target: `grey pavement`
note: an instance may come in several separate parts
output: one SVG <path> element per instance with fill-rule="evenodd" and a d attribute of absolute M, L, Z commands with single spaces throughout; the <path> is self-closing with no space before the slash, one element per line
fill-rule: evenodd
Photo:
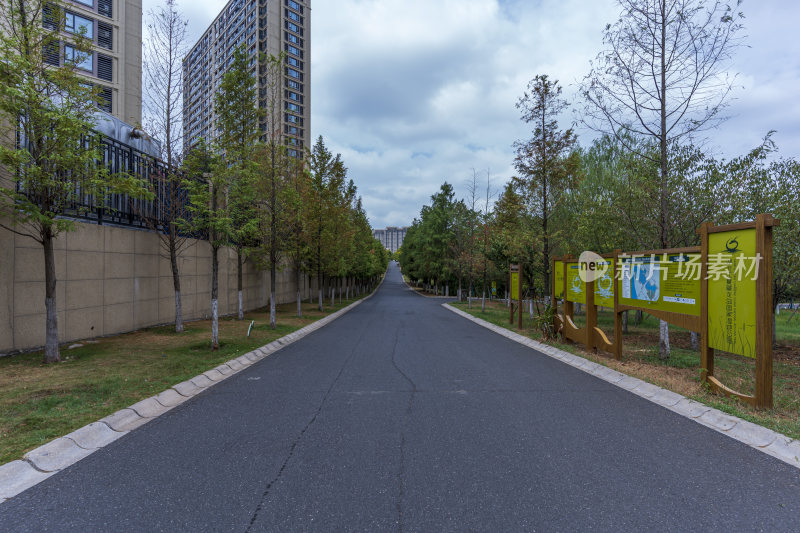
<path fill-rule="evenodd" d="M 483 328 L 441 307 L 441 300 L 422 298 L 406 288 L 396 267 L 392 266 L 377 295 L 333 322 L 208 389 L 0 505 L 0 531 L 738 531 L 800 531 L 800 470 L 611 384 Z"/>

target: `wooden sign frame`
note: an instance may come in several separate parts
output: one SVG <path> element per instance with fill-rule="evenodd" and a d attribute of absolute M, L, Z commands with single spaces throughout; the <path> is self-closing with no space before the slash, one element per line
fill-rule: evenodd
<path fill-rule="evenodd" d="M 697 230 L 701 238 L 701 246 L 666 249 L 625 252 L 627 256 L 665 256 L 677 254 L 700 254 L 701 276 L 700 315 L 685 314 L 620 303 L 617 275 L 618 263 L 623 251 L 617 250 L 601 257 L 612 260 L 614 304 L 614 329 L 613 340 L 609 340 L 597 323 L 597 309 L 594 296 L 594 281 L 585 282 L 586 325 L 579 329 L 574 323 L 574 303 L 567 300 L 567 264 L 579 261 L 572 255 L 551 258 L 551 300 L 554 332 L 565 340 L 583 344 L 587 351 L 596 352 L 598 348 L 612 354 L 616 360 L 622 360 L 622 313 L 631 310 L 640 310 L 669 323 L 700 334 L 700 351 L 702 378 L 714 392 L 736 397 L 759 408 L 771 408 L 773 403 L 772 338 L 772 282 L 773 272 L 772 253 L 773 241 L 772 228 L 779 225 L 780 221 L 767 214 L 759 214 L 755 221 L 721 226 L 705 223 Z M 747 395 L 725 386 L 714 375 L 714 349 L 709 346 L 708 263 L 709 234 L 741 230 L 756 229 L 756 255 L 761 258 L 760 273 L 756 281 L 756 388 L 755 395 Z M 564 310 L 559 314 L 559 304 L 556 297 L 555 272 L 557 262 L 561 262 L 563 277 L 562 297 Z"/>

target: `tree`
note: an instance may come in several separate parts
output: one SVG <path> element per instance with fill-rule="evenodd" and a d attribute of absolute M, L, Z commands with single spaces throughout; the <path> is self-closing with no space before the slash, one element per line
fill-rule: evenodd
<path fill-rule="evenodd" d="M 303 159 L 295 159 L 290 168 L 285 192 L 284 207 L 286 226 L 286 252 L 296 276 L 296 294 L 297 316 L 302 318 L 301 281 L 301 274 L 308 271 L 308 257 L 309 253 L 307 224 L 308 208 L 306 201 L 310 194 L 310 177 Z"/>
<path fill-rule="evenodd" d="M 329 270 L 330 259 L 337 257 L 338 247 L 337 237 L 333 231 L 331 221 L 335 213 L 335 202 L 347 171 L 338 153 L 335 158 L 325 145 L 321 135 L 314 145 L 308 157 L 309 170 L 311 175 L 310 192 L 307 202 L 308 210 L 308 226 L 311 270 L 317 272 L 318 286 L 318 307 L 321 312 L 323 308 L 323 293 L 324 277 Z"/>
<path fill-rule="evenodd" d="M 0 164 L 9 177 L 0 177 L 0 226 L 18 235 L 31 238 L 42 245 L 45 276 L 46 338 L 44 363 L 60 362 L 58 335 L 54 241 L 61 233 L 75 229 L 75 223 L 62 216 L 75 211 L 87 196 L 93 196 L 101 208 L 107 193 L 118 192 L 142 195 L 140 181 L 124 175 L 110 175 L 105 167 L 96 163 L 102 159 L 99 147 L 99 136 L 92 134 L 97 94 L 74 69 L 86 59 L 91 46 L 84 26 L 69 41 L 76 53 L 71 59 L 61 62 L 59 38 L 64 28 L 64 15 L 61 3 L 38 0 L 11 0 L 0 5 L 0 122 L 3 137 L 0 141 Z"/>
<path fill-rule="evenodd" d="M 187 243 L 186 236 L 177 230 L 179 221 L 186 218 L 186 191 L 182 184 L 183 178 L 176 169 L 181 160 L 183 139 L 182 124 L 182 61 L 187 52 L 186 19 L 177 11 L 175 0 L 166 0 L 157 10 L 148 12 L 148 37 L 143 46 L 144 58 L 145 121 L 147 130 L 161 138 L 161 157 L 166 163 L 166 169 L 153 176 L 151 190 L 154 199 L 153 214 L 140 213 L 150 228 L 158 233 L 162 248 L 169 257 L 171 268 L 175 301 L 175 332 L 183 332 L 180 273 L 178 263 L 178 256 Z"/>
<path fill-rule="evenodd" d="M 211 308 L 212 326 L 211 345 L 213 351 L 219 348 L 218 325 L 218 280 L 219 266 L 218 255 L 219 249 L 228 244 L 231 222 L 226 206 L 226 200 L 229 184 L 224 169 L 225 165 L 216 154 L 207 147 L 205 141 L 201 139 L 186 156 L 184 162 L 187 177 L 183 184 L 189 192 L 188 218 L 180 222 L 183 230 L 206 235 L 212 250 L 211 295 Z"/>
<path fill-rule="evenodd" d="M 620 18 L 615 24 L 606 26 L 604 37 L 606 49 L 598 55 L 595 66 L 584 81 L 582 91 L 587 101 L 584 122 L 597 130 L 611 134 L 623 141 L 627 138 L 652 138 L 657 145 L 655 152 L 636 152 L 642 157 L 657 163 L 660 182 L 658 193 L 660 240 L 660 248 L 667 248 L 673 245 L 669 238 L 671 220 L 668 203 L 669 147 L 718 124 L 734 82 L 726 74 L 727 63 L 739 42 L 742 13 L 735 13 L 730 5 L 718 2 L 710 4 L 704 0 L 618 0 L 622 10 Z M 665 359 L 669 354 L 668 323 L 661 321 L 660 356 Z"/>
<path fill-rule="evenodd" d="M 729 208 L 717 218 L 717 222 L 728 223 L 752 220 L 760 213 L 770 213 L 782 221 L 773 230 L 773 297 L 772 308 L 774 313 L 778 303 L 800 293 L 800 162 L 793 158 L 777 158 L 777 147 L 771 137 L 774 132 L 769 132 L 761 144 L 745 155 L 719 164 L 719 174 L 731 177 L 735 184 L 726 196 L 730 201 Z M 773 314 L 773 343 L 776 338 Z"/>
<path fill-rule="evenodd" d="M 243 268 L 244 252 L 247 247 L 253 245 L 257 234 L 257 222 L 255 202 L 257 167 L 254 157 L 261 111 L 256 106 L 257 93 L 254 67 L 250 67 L 251 60 L 243 44 L 234 50 L 229 70 L 223 75 L 214 103 L 219 134 L 215 142 L 216 149 L 222 154 L 224 164 L 216 172 L 226 176 L 227 211 L 232 223 L 228 228 L 230 241 L 235 249 L 237 257 L 237 275 L 238 319 L 243 319 Z"/>
<path fill-rule="evenodd" d="M 538 229 L 536 242 L 541 242 L 541 249 L 536 262 L 532 266 L 534 271 L 541 274 L 544 295 L 550 294 L 550 258 L 555 232 L 550 221 L 565 192 L 576 185 L 576 158 L 569 155 L 577 139 L 571 129 L 560 131 L 557 118 L 567 105 L 560 95 L 562 90 L 555 79 L 551 81 L 547 75 L 537 75 L 528 85 L 528 89 L 517 103 L 517 108 L 522 110 L 522 120 L 535 126 L 531 140 L 516 142 L 517 156 L 514 164 L 521 175 L 516 181 L 523 196 L 527 210 L 537 223 Z"/>

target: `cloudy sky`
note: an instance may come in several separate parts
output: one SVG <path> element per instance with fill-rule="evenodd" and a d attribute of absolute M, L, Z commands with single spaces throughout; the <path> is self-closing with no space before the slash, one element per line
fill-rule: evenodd
<path fill-rule="evenodd" d="M 312 97 L 311 110 L 312 138 L 322 135 L 331 149 L 341 153 L 358 187 L 373 227 L 409 224 L 443 181 L 453 183 L 459 196 L 466 196 L 466 183 L 476 169 L 484 181 L 488 168 L 494 189 L 498 189 L 514 174 L 512 142 L 527 136 L 530 130 L 521 122 L 515 104 L 530 79 L 541 73 L 561 81 L 565 94 L 577 107 L 576 86 L 601 48 L 602 28 L 617 19 L 618 9 L 613 0 L 312 0 Z M 738 73 L 738 87 L 727 113 L 732 117 L 708 135 L 707 146 L 721 156 L 734 157 L 757 145 L 769 130 L 777 130 L 775 138 L 783 156 L 800 157 L 800 41 L 797 37 L 800 3 L 793 0 L 745 0 L 740 9 L 745 13 L 746 46 L 737 51 L 730 71 Z M 188 19 L 192 39 L 199 37 L 226 2 L 222 0 L 177 1 Z M 591 132 L 578 128 L 580 143 L 587 146 L 593 138 Z M 145 13 L 158 2 L 144 0 Z"/>

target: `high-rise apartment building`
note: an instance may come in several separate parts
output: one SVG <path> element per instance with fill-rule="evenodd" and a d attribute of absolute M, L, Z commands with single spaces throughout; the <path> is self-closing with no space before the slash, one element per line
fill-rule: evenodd
<path fill-rule="evenodd" d="M 379 240 L 380 240 L 384 247 L 391 252 L 395 252 L 402 246 L 408 227 L 388 227 L 384 229 L 377 229 L 373 230 L 373 236 Z"/>
<path fill-rule="evenodd" d="M 282 108 L 283 136 L 291 155 L 300 155 L 304 147 L 309 146 L 310 132 L 310 0 L 230 0 L 186 56 L 183 63 L 184 83 L 183 118 L 185 146 L 187 150 L 201 138 L 211 142 L 217 136 L 215 111 L 213 101 L 222 79 L 232 60 L 233 51 L 243 43 L 247 50 L 252 74 L 257 80 L 260 106 L 266 109 L 264 72 L 259 72 L 258 53 L 277 55 L 283 51 L 286 55 L 286 62 L 283 68 L 283 95 Z"/>
<path fill-rule="evenodd" d="M 49 64 L 61 65 L 68 61 L 77 62 L 77 71 L 98 88 L 100 93 L 99 108 L 129 124 L 140 125 L 142 121 L 142 0 L 67 0 L 62 3 L 64 18 L 64 36 L 57 49 L 52 49 L 44 58 Z M 85 28 L 85 36 L 93 42 L 93 50 L 87 56 L 78 52 L 70 44 L 70 34 L 79 32 Z M 45 14 L 44 25 L 48 24 Z"/>

